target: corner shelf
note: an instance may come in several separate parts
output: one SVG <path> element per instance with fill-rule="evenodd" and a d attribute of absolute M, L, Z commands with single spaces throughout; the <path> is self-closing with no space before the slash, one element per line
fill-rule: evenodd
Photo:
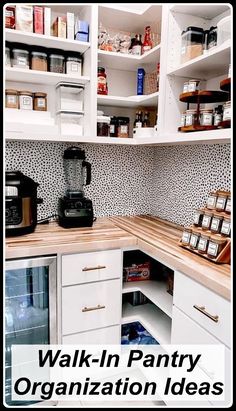
<path fill-rule="evenodd" d="M 181 102 L 190 103 L 200 104 L 213 103 L 227 101 L 228 97 L 228 92 L 215 90 L 198 90 L 200 91 L 180 93 L 179 99 Z"/>
<path fill-rule="evenodd" d="M 147 107 L 148 106 L 156 106 L 158 100 L 159 92 L 155 92 L 148 95 L 134 96 L 121 97 L 119 96 L 101 95 L 97 95 L 97 103 L 100 105 L 110 106 L 123 107 L 127 107 L 131 108 L 141 106 Z"/>
<path fill-rule="evenodd" d="M 154 305 L 149 303 L 137 306 L 133 306 L 128 303 L 124 303 L 122 309 L 122 324 L 125 324 L 137 321 L 141 323 L 148 332 L 162 345 L 166 344 L 170 344 L 171 340 L 171 319 L 159 309 Z"/>

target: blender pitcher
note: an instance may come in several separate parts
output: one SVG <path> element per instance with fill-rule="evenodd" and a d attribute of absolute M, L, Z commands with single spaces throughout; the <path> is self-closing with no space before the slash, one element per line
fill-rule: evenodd
<path fill-rule="evenodd" d="M 69 198 L 79 198 L 84 197 L 84 191 L 83 189 L 84 185 L 89 185 L 91 181 L 91 164 L 85 160 L 85 151 L 75 146 L 72 146 L 64 151 L 63 159 L 63 163 L 65 175 L 66 183 L 67 187 L 66 194 Z M 84 172 L 86 168 L 86 181 L 84 184 L 85 178 Z"/>

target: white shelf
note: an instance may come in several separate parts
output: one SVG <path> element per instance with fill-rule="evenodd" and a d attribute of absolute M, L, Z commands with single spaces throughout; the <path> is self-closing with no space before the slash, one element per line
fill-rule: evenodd
<path fill-rule="evenodd" d="M 230 143 L 232 134 L 231 128 L 227 128 L 223 129 L 220 129 L 204 131 L 192 132 L 185 133 L 181 132 L 171 133 L 166 133 L 156 137 L 156 144 L 168 145 L 177 144 L 187 144 L 212 143 L 210 144 Z"/>
<path fill-rule="evenodd" d="M 159 44 L 149 51 L 141 56 L 137 56 L 129 54 L 122 53 L 116 52 L 111 52 L 102 50 L 98 50 L 98 60 L 101 62 L 98 64 L 108 68 L 129 71 L 136 71 L 138 67 L 142 67 L 143 65 L 150 64 L 158 64 L 160 57 L 160 51 L 161 45 Z"/>
<path fill-rule="evenodd" d="M 141 323 L 146 330 L 162 345 L 166 344 L 170 344 L 171 340 L 171 319 L 159 309 L 155 305 L 147 303 L 142 305 L 134 306 L 128 303 L 124 303 L 122 309 L 122 323 L 125 324 L 135 322 L 137 321 Z"/>
<path fill-rule="evenodd" d="M 83 42 L 74 40 L 66 39 L 50 36 L 42 35 L 34 33 L 25 32 L 18 30 L 9 29 L 5 29 L 5 40 L 11 42 L 21 42 L 28 45 L 41 46 L 48 48 L 57 48 L 61 50 L 67 50 L 81 53 L 83 54 L 90 46 L 90 42 Z"/>
<path fill-rule="evenodd" d="M 33 70 L 21 69 L 14 67 L 6 67 L 5 72 L 5 80 L 10 81 L 16 81 L 22 83 L 48 84 L 52 86 L 56 84 L 61 81 L 66 81 L 81 84 L 85 84 L 89 82 L 90 78 L 86 76 L 76 77 L 71 76 L 68 74 L 52 73 L 48 71 L 41 71 Z"/>
<path fill-rule="evenodd" d="M 129 108 L 141 106 L 147 107 L 148 106 L 156 106 L 157 104 L 159 94 L 160 93 L 156 92 L 148 95 L 137 96 L 139 95 L 134 96 L 122 97 L 118 96 L 102 95 L 98 95 L 97 98 L 97 103 L 100 105 L 110 106 L 123 107 L 129 107 Z"/>
<path fill-rule="evenodd" d="M 127 293 L 136 291 L 140 291 L 166 314 L 170 317 L 172 317 L 172 313 L 173 297 L 168 293 L 166 288 L 167 286 L 165 282 L 161 281 L 151 280 L 146 281 L 126 282 L 123 284 L 123 288 L 122 293 Z"/>
<path fill-rule="evenodd" d="M 180 5 L 174 5 L 170 7 L 170 11 L 189 15 L 200 17 L 206 19 L 212 19 L 216 17 L 226 11 L 230 9 L 230 4 L 228 5 L 216 4 L 208 3 L 210 4 L 196 4 L 190 5 L 186 4 Z"/>
<path fill-rule="evenodd" d="M 174 69 L 169 71 L 167 74 L 176 76 L 194 78 L 204 80 L 219 76 L 228 72 L 228 69 L 230 62 L 231 45 L 230 40 L 224 43 L 220 46 L 214 47 L 205 54 L 202 55 L 185 63 Z"/>

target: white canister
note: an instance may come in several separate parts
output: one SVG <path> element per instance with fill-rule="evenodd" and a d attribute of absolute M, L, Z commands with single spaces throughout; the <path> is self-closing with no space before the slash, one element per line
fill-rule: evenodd
<path fill-rule="evenodd" d="M 225 103 L 223 107 L 223 121 L 230 120 L 231 120 L 231 101 L 229 101 Z"/>
<path fill-rule="evenodd" d="M 19 108 L 25 110 L 33 110 L 33 93 L 28 91 L 20 91 L 19 94 Z"/>
<path fill-rule="evenodd" d="M 200 125 L 204 126 L 208 126 L 213 124 L 213 110 L 211 109 L 204 109 L 200 110 Z"/>
<path fill-rule="evenodd" d="M 79 77 L 82 75 L 82 59 L 77 57 L 67 57 L 66 62 L 66 74 L 68 74 L 72 76 Z"/>

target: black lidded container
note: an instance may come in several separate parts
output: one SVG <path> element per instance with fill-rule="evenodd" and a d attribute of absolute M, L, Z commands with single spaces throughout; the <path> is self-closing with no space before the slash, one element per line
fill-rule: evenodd
<path fill-rule="evenodd" d="M 18 171 L 6 171 L 5 176 L 5 224 L 6 236 L 14 236 L 28 234 L 33 232 L 37 224 L 37 204 L 42 203 L 42 199 L 37 199 L 37 188 L 39 184 L 29 177 Z"/>

